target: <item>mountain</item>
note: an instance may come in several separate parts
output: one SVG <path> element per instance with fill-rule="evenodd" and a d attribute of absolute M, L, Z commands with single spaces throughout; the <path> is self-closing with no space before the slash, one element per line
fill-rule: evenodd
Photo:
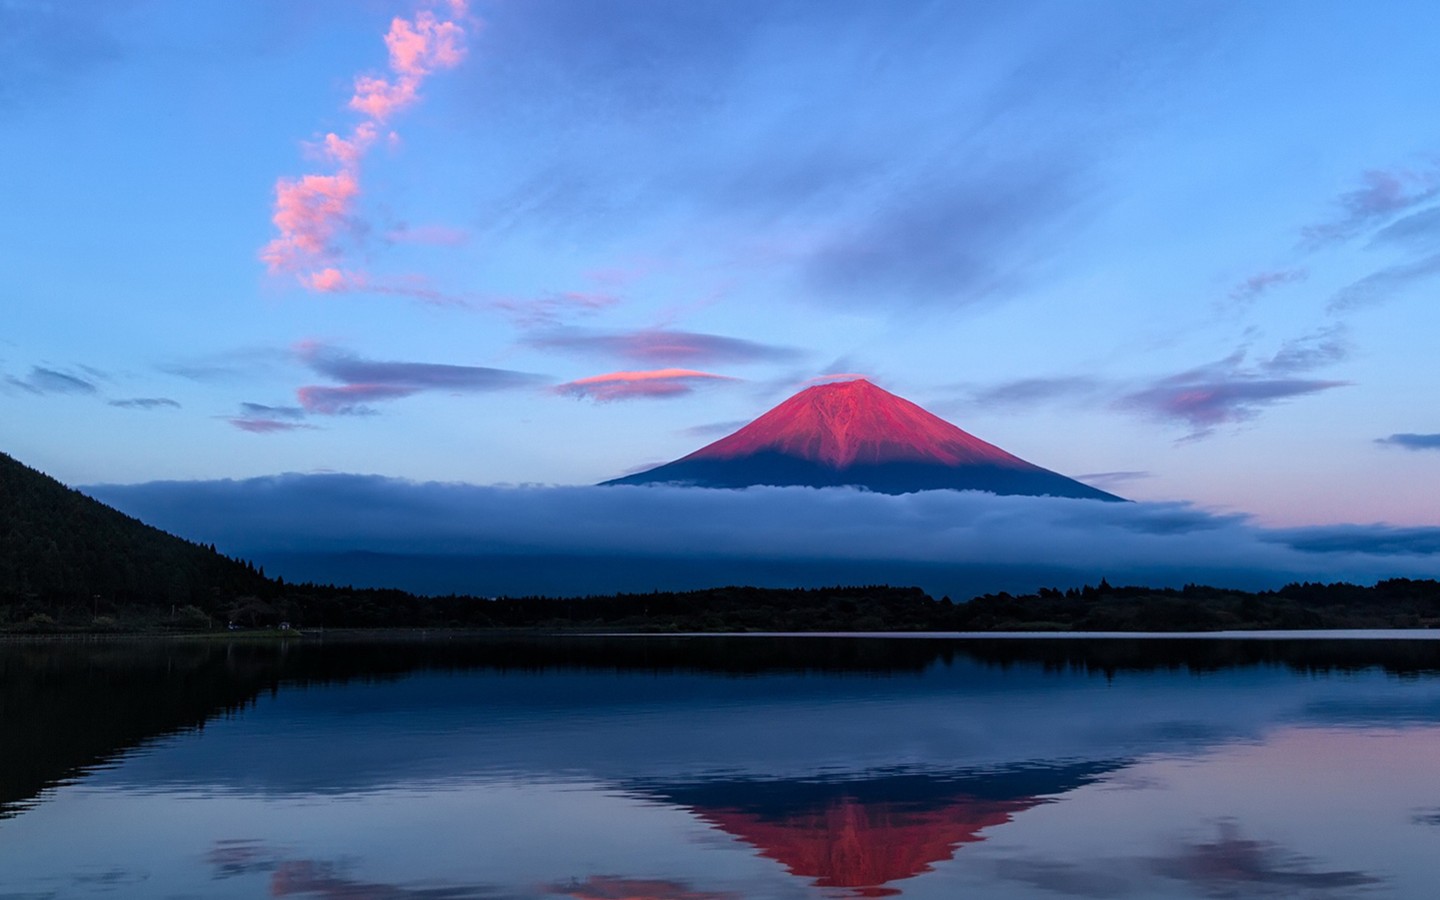
<path fill-rule="evenodd" d="M 680 459 L 649 470 L 604 482 L 608 485 L 673 484 L 719 488 L 738 488 L 756 485 L 857 486 L 881 493 L 900 494 L 933 489 L 979 490 L 999 494 L 1065 497 L 1120 501 L 1119 497 L 1025 461 L 968 433 L 916 405 L 863 379 L 816 385 L 799 392 L 739 430 Z"/>
<path fill-rule="evenodd" d="M 230 559 L 210 548 L 186 541 L 140 522 L 0 453 L 0 624 L 8 617 L 21 622 L 26 615 L 67 611 L 64 619 L 88 622 L 94 616 L 191 605 L 210 612 L 223 600 L 262 590 L 268 581 L 250 565 Z"/>

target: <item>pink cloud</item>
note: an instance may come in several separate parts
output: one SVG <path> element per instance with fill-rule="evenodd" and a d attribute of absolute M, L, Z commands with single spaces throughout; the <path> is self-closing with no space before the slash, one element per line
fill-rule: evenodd
<path fill-rule="evenodd" d="M 430 11 L 421 11 L 413 21 L 398 17 L 393 19 L 385 40 L 390 56 L 390 69 L 396 77 L 393 82 L 388 79 L 364 75 L 357 77 L 350 107 L 381 123 L 419 99 L 419 90 L 425 78 L 436 69 L 453 68 L 464 59 L 464 29 L 454 21 L 440 20 Z"/>
<path fill-rule="evenodd" d="M 396 17 L 385 40 L 390 52 L 391 69 L 403 77 L 423 77 L 436 68 L 453 68 L 461 62 L 465 54 L 463 29 L 454 21 L 437 19 L 432 11 L 420 11 L 413 22 Z"/>
<path fill-rule="evenodd" d="M 414 103 L 418 98 L 419 79 L 403 79 L 395 84 L 383 78 L 367 76 L 358 76 L 355 81 L 355 92 L 349 103 L 349 107 L 378 121 L 384 121 L 396 112 Z"/>
<path fill-rule="evenodd" d="M 380 134 L 380 125 L 400 110 L 418 101 L 421 84 L 434 70 L 456 67 L 465 57 L 465 30 L 456 20 L 469 14 L 465 0 L 450 0 L 446 5 L 454 18 L 443 19 L 430 9 L 422 9 L 411 19 L 394 17 L 384 38 L 388 50 L 390 76 L 358 75 L 349 106 L 366 117 L 346 136 L 328 132 L 313 151 L 339 168 L 339 172 L 278 179 L 275 186 L 275 209 L 272 219 L 279 234 L 261 249 L 260 257 L 272 273 L 294 272 L 302 286 L 314 291 L 334 293 L 367 284 L 367 279 L 350 278 L 329 263 L 341 255 L 335 241 L 355 217 L 355 202 L 360 193 L 359 174 L 361 162 Z M 387 135 L 393 146 L 399 137 L 392 130 Z"/>
<path fill-rule="evenodd" d="M 705 383 L 736 381 L 732 377 L 688 369 L 666 368 L 657 370 L 613 372 L 584 378 L 558 385 L 553 391 L 559 394 L 603 402 L 641 398 L 668 398 L 692 393 L 697 385 Z"/>
<path fill-rule="evenodd" d="M 336 293 L 355 289 L 359 283 L 354 275 L 345 273 L 333 267 L 329 267 L 321 270 L 300 276 L 301 283 L 313 291 L 328 293 Z"/>
<path fill-rule="evenodd" d="M 320 150 L 323 156 L 347 169 L 355 168 L 378 136 L 375 124 L 371 122 L 363 122 L 354 129 L 349 138 L 343 138 L 332 132 L 326 134 L 320 145 Z"/>
<path fill-rule="evenodd" d="M 350 214 L 353 202 L 359 193 L 358 181 L 353 171 L 344 170 L 333 175 L 306 175 L 294 180 L 282 178 L 276 184 L 276 203 L 272 220 L 280 233 L 261 251 L 261 257 L 272 271 L 293 271 L 310 261 L 334 255 L 333 240 Z"/>

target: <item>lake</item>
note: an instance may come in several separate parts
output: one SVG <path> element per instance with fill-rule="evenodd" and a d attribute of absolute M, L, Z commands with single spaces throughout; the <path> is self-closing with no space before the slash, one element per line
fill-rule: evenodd
<path fill-rule="evenodd" d="M 0 897 L 310 898 L 452 900 L 463 898 L 633 898 L 982 897 L 1434 897 L 1440 857 L 1440 642 L 1397 639 L 979 639 L 780 637 L 470 639 L 432 635 L 429 639 L 0 643 Z"/>

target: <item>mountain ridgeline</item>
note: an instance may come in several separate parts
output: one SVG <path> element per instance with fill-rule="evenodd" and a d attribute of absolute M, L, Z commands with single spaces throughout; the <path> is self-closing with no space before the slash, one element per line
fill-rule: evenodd
<path fill-rule="evenodd" d="M 900 494 L 939 489 L 974 490 L 1006 495 L 1048 496 L 1118 501 L 1122 498 L 1028 462 L 970 434 L 918 406 L 863 379 L 815 385 L 796 394 L 737 431 L 678 460 L 644 471 L 602 483 L 606 485 L 668 484 L 715 488 L 740 488 L 759 485 L 824 487 L 853 486 L 881 493 Z"/>

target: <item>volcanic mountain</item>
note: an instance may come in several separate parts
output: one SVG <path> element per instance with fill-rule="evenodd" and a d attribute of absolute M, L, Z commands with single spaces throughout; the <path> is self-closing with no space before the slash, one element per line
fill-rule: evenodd
<path fill-rule="evenodd" d="M 862 379 L 816 385 L 799 392 L 739 430 L 680 459 L 651 469 L 602 483 L 606 485 L 671 484 L 718 488 L 738 488 L 757 485 L 856 486 L 882 493 L 898 494 L 937 489 L 975 490 L 1012 495 L 1051 496 L 1120 501 L 1118 497 L 1025 461 Z"/>

